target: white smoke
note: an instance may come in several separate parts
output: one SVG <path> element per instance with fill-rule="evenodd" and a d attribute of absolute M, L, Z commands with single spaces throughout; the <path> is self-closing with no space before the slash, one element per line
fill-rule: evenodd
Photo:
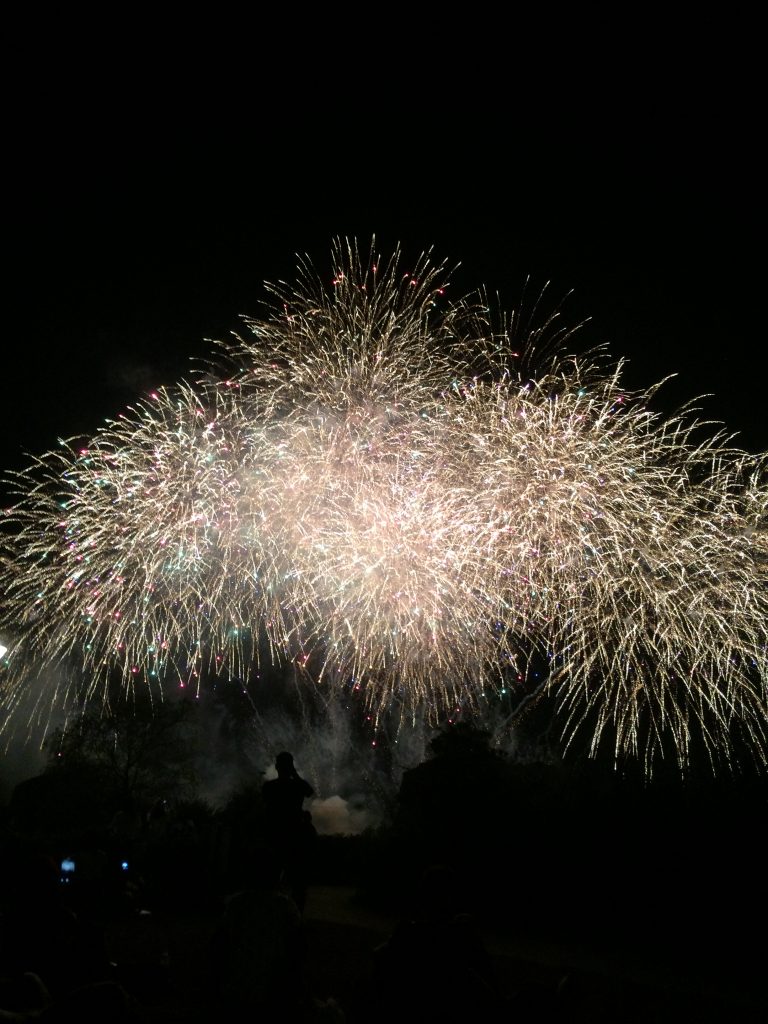
<path fill-rule="evenodd" d="M 367 829 L 380 824 L 382 818 L 373 808 L 365 806 L 363 795 L 347 800 L 340 796 L 336 795 L 323 799 L 313 799 L 309 808 L 314 826 L 319 835 L 359 835 Z"/>

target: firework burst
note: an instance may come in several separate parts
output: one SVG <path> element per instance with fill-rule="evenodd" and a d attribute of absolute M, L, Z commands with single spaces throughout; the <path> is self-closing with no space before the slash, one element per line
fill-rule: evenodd
<path fill-rule="evenodd" d="M 650 410 L 656 387 L 631 395 L 622 387 L 622 371 L 599 354 L 567 356 L 556 318 L 532 330 L 513 317 L 494 326 L 482 302 L 446 302 L 444 272 L 425 257 L 407 274 L 396 255 L 388 262 L 338 246 L 332 283 L 326 288 L 304 264 L 297 287 L 276 286 L 270 315 L 246 322 L 250 333 L 221 346 L 222 363 L 193 383 L 154 393 L 81 446 L 66 443 L 15 478 L 17 501 L 7 514 L 0 582 L 13 643 L 2 670 L 2 701 L 10 709 L 35 679 L 49 674 L 93 697 L 119 672 L 127 689 L 193 683 L 210 670 L 245 677 L 262 656 L 294 661 L 324 685 L 359 688 L 372 708 L 474 706 L 510 677 L 523 681 L 532 658 L 549 663 L 545 687 L 567 739 L 586 729 L 593 749 L 610 740 L 617 752 L 652 759 L 669 741 L 684 764 L 694 737 L 713 755 L 728 752 L 733 728 L 742 729 L 760 760 L 764 759 L 768 662 L 768 496 L 764 459 L 736 450 L 723 434 L 703 434 L 690 412 L 665 420 Z"/>

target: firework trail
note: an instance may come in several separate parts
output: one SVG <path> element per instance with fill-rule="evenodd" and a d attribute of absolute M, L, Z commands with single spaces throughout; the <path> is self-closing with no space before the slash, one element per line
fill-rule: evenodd
<path fill-rule="evenodd" d="M 549 665 L 545 687 L 567 739 L 586 729 L 593 751 L 603 742 L 650 763 L 669 743 L 683 765 L 694 742 L 727 759 L 734 730 L 765 760 L 768 673 L 768 493 L 765 458 L 738 451 L 723 434 L 704 436 L 690 411 L 664 420 L 650 409 L 657 386 L 631 395 L 621 386 L 622 370 L 599 353 L 569 357 L 555 317 L 535 329 L 513 317 L 494 326 L 482 302 L 446 302 L 443 270 L 424 257 L 406 274 L 398 261 L 336 246 L 333 283 L 325 288 L 305 263 L 297 287 L 274 286 L 271 313 L 246 322 L 250 333 L 221 345 L 220 365 L 190 384 L 154 393 L 82 445 L 64 444 L 15 478 L 17 503 L 8 511 L 0 575 L 4 619 L 15 635 L 1 675 L 2 701 L 10 709 L 36 675 L 56 674 L 63 698 L 72 686 L 102 697 L 116 672 L 130 688 L 196 684 L 203 672 L 246 676 L 260 657 L 292 661 L 318 684 L 361 690 L 370 708 L 475 706 L 502 680 L 525 680 L 532 658 Z"/>

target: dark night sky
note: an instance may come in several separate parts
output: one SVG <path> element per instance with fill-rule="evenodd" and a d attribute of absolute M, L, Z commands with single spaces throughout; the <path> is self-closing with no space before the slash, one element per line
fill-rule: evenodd
<path fill-rule="evenodd" d="M 417 147 L 404 137 L 400 149 L 336 135 L 299 150 L 274 145 L 262 129 L 249 145 L 239 140 L 228 153 L 219 139 L 186 135 L 179 143 L 148 134 L 124 147 L 119 135 L 58 127 L 58 135 L 35 143 L 17 163 L 5 223 L 6 285 L 3 401 L 0 405 L 3 468 L 23 465 L 23 450 L 42 452 L 62 436 L 91 431 L 141 393 L 184 374 L 191 358 L 207 356 L 211 339 L 238 327 L 238 314 L 259 314 L 263 279 L 293 278 L 294 254 L 307 252 L 324 272 L 333 236 L 376 237 L 383 252 L 399 240 L 413 257 L 430 245 L 451 264 L 462 262 L 452 287 L 456 296 L 485 283 L 509 308 L 518 303 L 527 274 L 538 288 L 550 279 L 552 302 L 574 289 L 563 310 L 567 322 L 592 315 L 579 344 L 607 343 L 613 355 L 630 358 L 629 385 L 648 384 L 669 373 L 680 374 L 658 400 L 663 409 L 710 391 L 704 412 L 740 433 L 744 448 L 768 449 L 764 396 L 761 249 L 764 215 L 756 141 L 726 121 L 727 147 L 713 160 L 713 125 L 701 120 L 678 131 L 669 118 L 653 136 L 651 122 L 594 138 L 577 131 L 542 147 L 537 136 L 501 138 L 486 147 Z"/>
<path fill-rule="evenodd" d="M 172 382 L 211 347 L 205 340 L 238 327 L 237 315 L 258 313 L 263 279 L 292 278 L 295 252 L 308 253 L 322 269 L 334 235 L 377 236 L 382 252 L 400 240 L 409 254 L 433 245 L 438 256 L 462 265 L 454 294 L 486 285 L 514 307 L 529 273 L 537 286 L 550 279 L 555 299 L 574 289 L 565 318 L 594 317 L 583 344 L 608 343 L 614 355 L 630 357 L 630 385 L 643 385 L 674 372 L 681 376 L 665 393 L 669 408 L 704 392 L 717 393 L 705 410 L 740 433 L 745 448 L 768 448 L 763 401 L 762 247 L 765 231 L 761 34 L 745 14 L 627 11 L 593 9 L 524 11 L 496 23 L 490 11 L 464 11 L 461 18 L 377 11 L 375 32 L 335 8 L 295 15 L 272 6 L 269 23 L 225 18 L 146 19 L 137 11 L 110 24 L 71 12 L 17 14 L 9 25 L 8 86 L 4 115 L 2 246 L 5 284 L 0 467 L 24 465 L 23 451 L 45 451 L 61 435 L 88 433 L 146 389 Z"/>

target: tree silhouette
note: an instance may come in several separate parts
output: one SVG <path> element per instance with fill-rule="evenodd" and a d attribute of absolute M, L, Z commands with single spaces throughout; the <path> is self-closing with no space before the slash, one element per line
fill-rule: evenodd
<path fill-rule="evenodd" d="M 112 792 L 117 804 L 145 808 L 164 798 L 184 799 L 190 797 L 195 779 L 194 704 L 185 698 L 153 706 L 148 699 L 117 700 L 107 709 L 99 705 L 88 706 L 76 720 L 54 731 L 46 743 L 50 770 L 71 772 L 89 770 Z"/>

